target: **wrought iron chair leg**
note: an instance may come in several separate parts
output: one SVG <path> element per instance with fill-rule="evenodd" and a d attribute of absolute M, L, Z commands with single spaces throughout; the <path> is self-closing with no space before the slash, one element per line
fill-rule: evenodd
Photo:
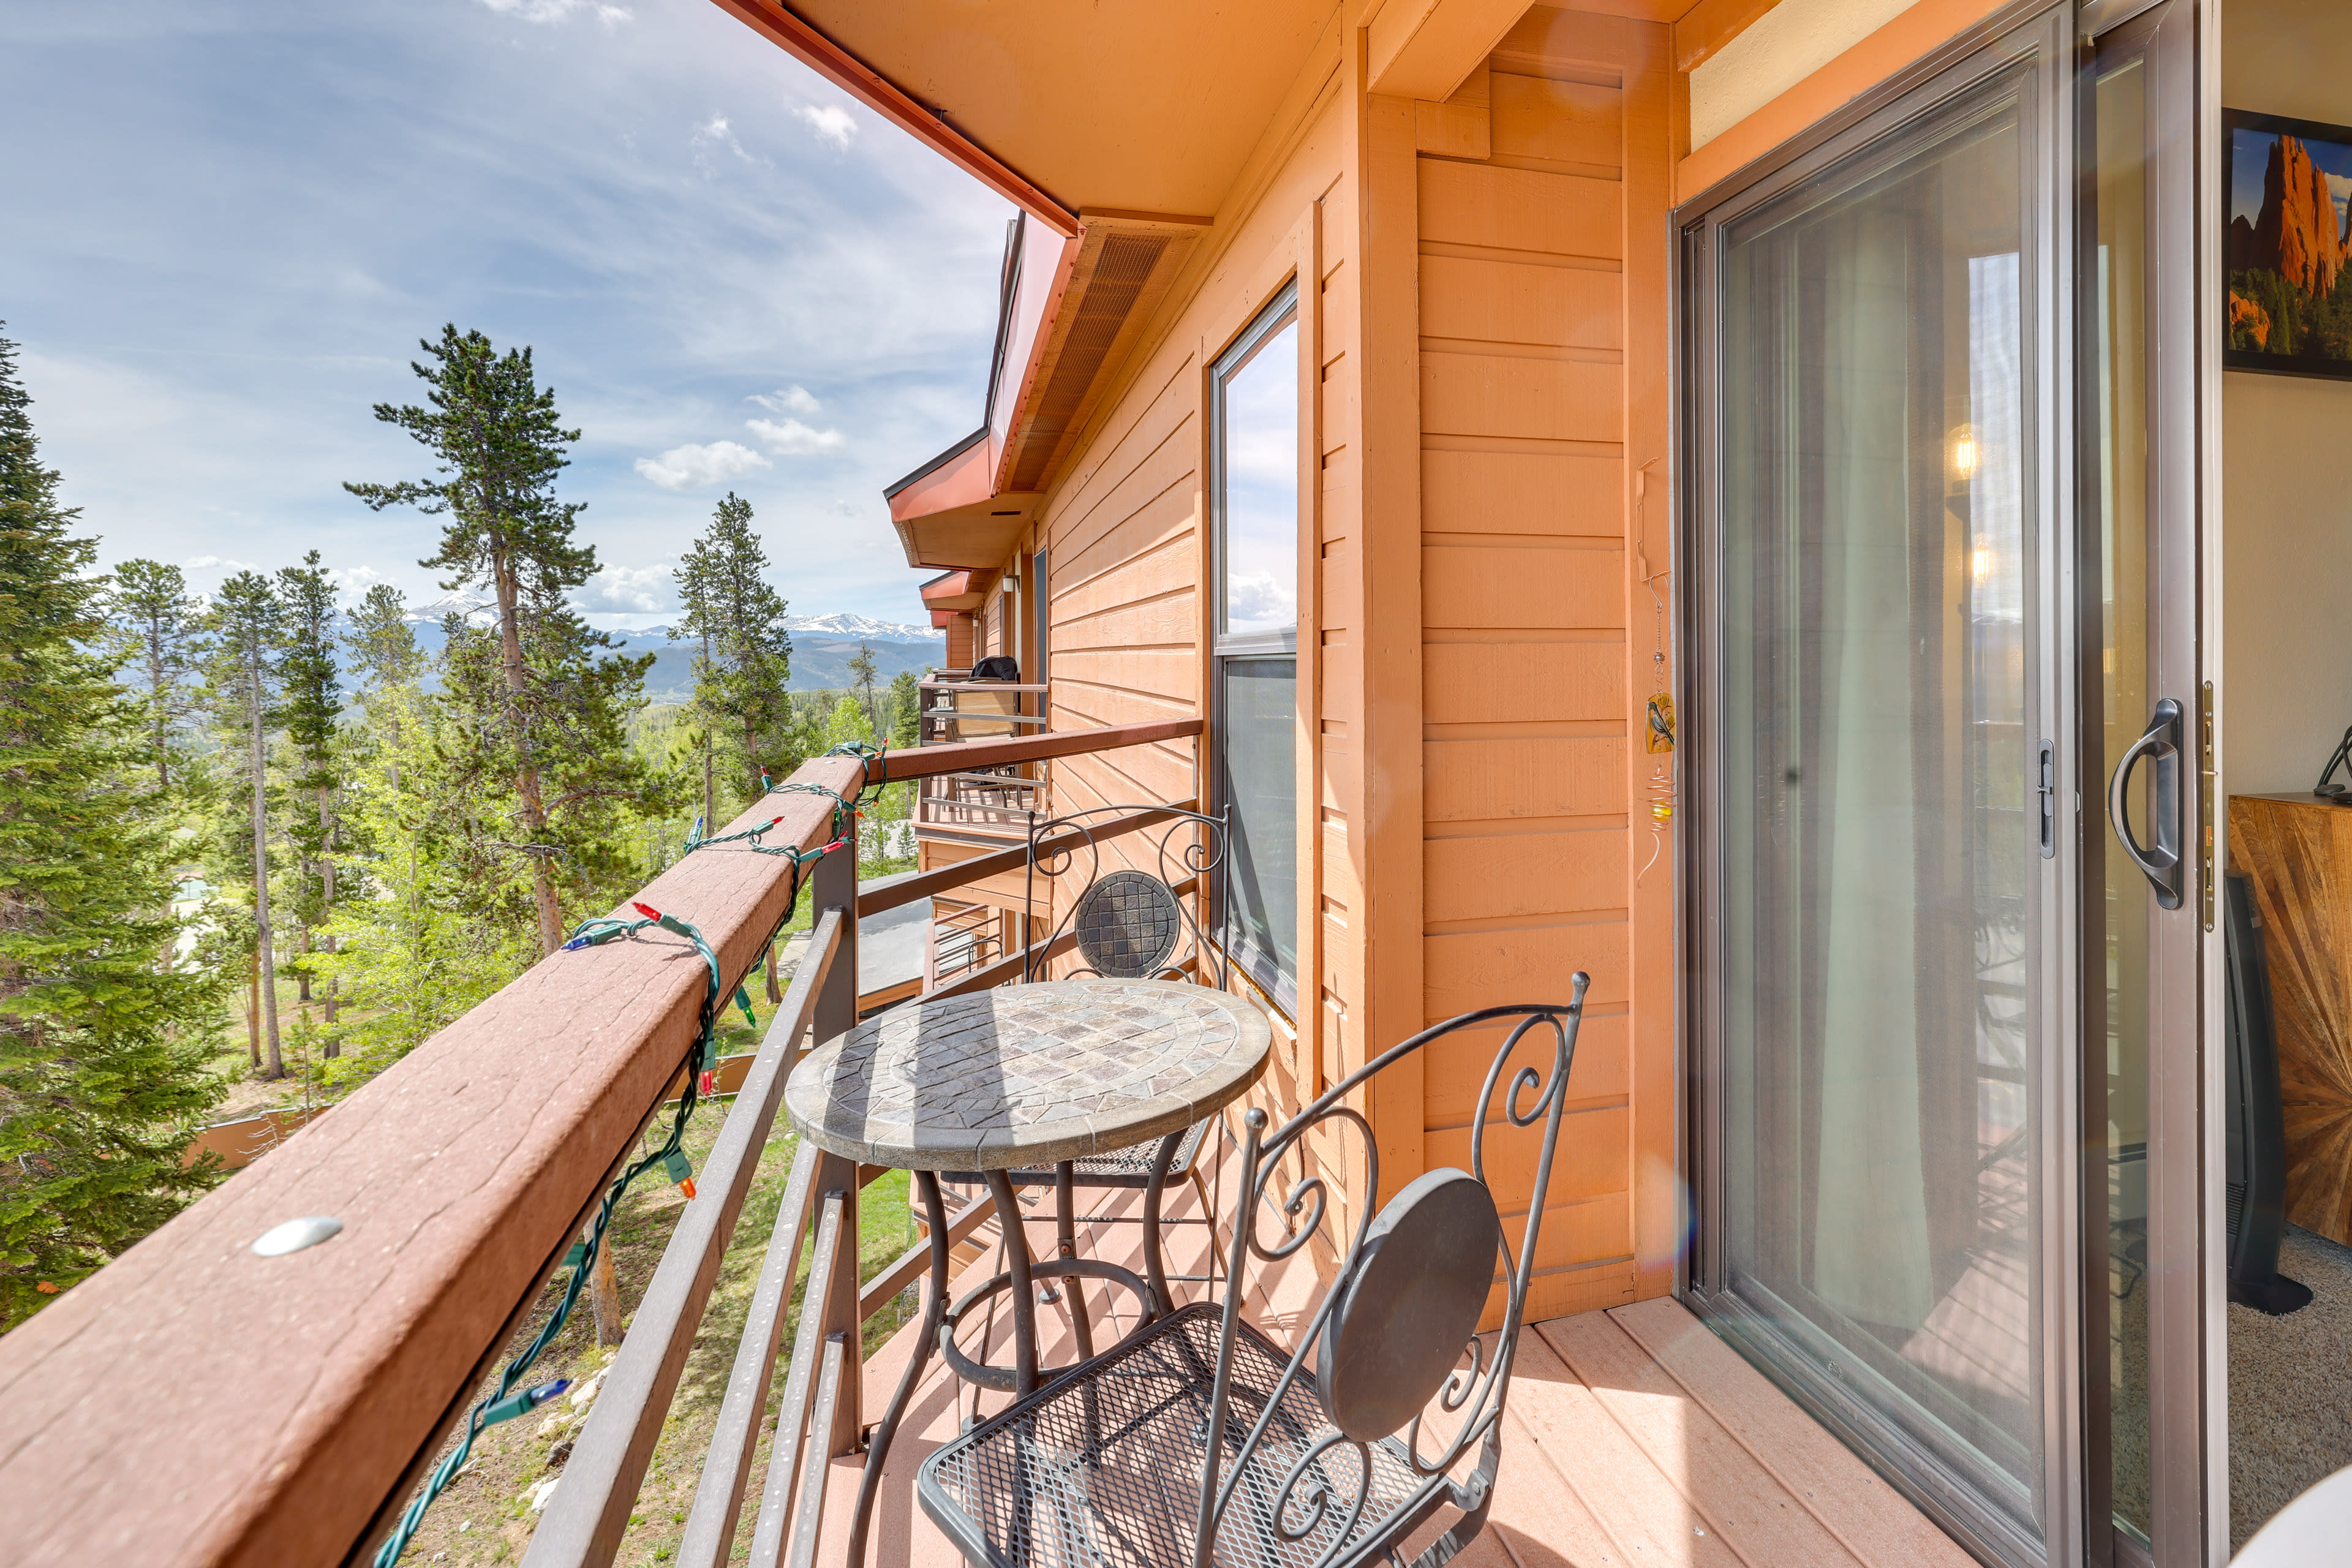
<path fill-rule="evenodd" d="M 929 1226 L 929 1286 L 920 1331 L 893 1397 L 869 1441 L 845 1561 L 852 1568 L 862 1568 L 871 1515 L 885 1462 L 908 1405 L 925 1371 L 945 1312 L 950 1268 L 949 1226 L 936 1173 L 918 1171 L 913 1174 L 925 1204 Z"/>
<path fill-rule="evenodd" d="M 1074 1171 L 1072 1162 L 1065 1160 L 1056 1165 L 1056 1231 L 1058 1258 L 1063 1260 L 1074 1259 L 1076 1253 L 1074 1217 Z M 1095 1352 L 1087 1305 L 1078 1278 L 1075 1275 L 1061 1276 L 1061 1285 L 1071 1316 L 1080 1360 L 1091 1360 Z"/>

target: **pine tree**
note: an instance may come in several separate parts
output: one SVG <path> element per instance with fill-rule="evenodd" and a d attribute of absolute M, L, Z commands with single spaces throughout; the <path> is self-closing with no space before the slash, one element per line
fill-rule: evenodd
<path fill-rule="evenodd" d="M 487 764 L 501 769 L 513 795 L 511 826 L 484 832 L 479 849 L 528 863 L 539 946 L 551 953 L 565 937 L 559 882 L 583 889 L 598 884 L 614 852 L 609 819 L 621 804 L 658 794 L 625 744 L 625 713 L 636 701 L 652 658 L 599 658 L 614 640 L 590 629 L 564 601 L 597 571 L 594 551 L 574 539 L 574 521 L 583 505 L 557 500 L 554 484 L 580 432 L 562 428 L 551 391 L 538 387 L 529 348 L 499 353 L 480 331 L 460 332 L 451 324 L 439 342 L 422 342 L 432 363 L 411 363 L 428 387 L 427 406 L 376 405 L 375 417 L 409 432 L 436 460 L 436 478 L 390 484 L 347 484 L 345 488 L 375 510 L 405 503 L 446 519 L 440 552 L 420 564 L 449 572 L 445 588 L 486 584 L 495 595 L 498 623 L 488 634 L 461 626 L 444 658 L 469 679 L 449 694 L 474 710 L 461 723 L 473 740 L 477 777 Z"/>
<path fill-rule="evenodd" d="M 215 711 L 226 735 L 241 748 L 255 935 L 255 979 L 264 1053 L 263 1075 L 273 1081 L 285 1076 L 277 1005 L 274 933 L 269 886 L 268 741 L 280 721 L 278 703 L 285 611 L 268 578 L 247 570 L 227 579 L 214 604 L 209 625 L 215 643 L 209 673 Z"/>
<path fill-rule="evenodd" d="M 107 646 L 119 672 L 128 672 L 137 692 L 142 729 L 159 792 L 173 788 L 173 764 L 178 753 L 177 731 L 198 706 L 202 662 L 206 650 L 201 602 L 189 594 L 181 567 L 136 558 L 117 567 L 105 606 L 110 627 Z"/>
<path fill-rule="evenodd" d="M 848 668 L 854 688 L 858 691 L 866 715 L 869 730 L 878 736 L 884 731 L 884 726 L 876 707 L 875 689 L 877 674 L 877 661 L 870 644 L 861 641 L 858 652 L 849 659 Z"/>
<path fill-rule="evenodd" d="M 315 550 L 307 553 L 303 565 L 279 571 L 278 595 L 286 615 L 285 642 L 278 665 L 283 695 L 282 720 L 296 769 L 289 785 L 297 798 L 289 834 L 297 854 L 297 888 L 292 911 L 298 929 L 298 973 L 302 1002 L 312 1001 L 310 956 L 316 929 L 331 919 L 335 898 L 336 805 L 341 781 L 338 719 L 342 710 L 336 656 L 334 587 Z M 331 978 L 324 1003 L 326 1024 L 336 1022 L 337 999 Z M 323 1037 L 322 1053 L 331 1058 L 337 1048 L 331 1032 Z"/>
<path fill-rule="evenodd" d="M 138 710 L 109 676 L 94 542 L 71 536 L 77 514 L 57 505 L 58 473 L 42 467 L 12 342 L 0 338 L 0 1331 L 13 1326 L 154 1227 L 215 1179 L 213 1169 L 183 1167 L 183 1151 L 194 1121 L 219 1099 L 201 1026 L 217 1000 L 203 974 L 156 967 L 153 956 L 179 933 L 168 910 L 172 889 L 168 826 L 151 813 L 156 795 L 130 781 L 149 764 Z"/>
<path fill-rule="evenodd" d="M 889 744 L 894 749 L 911 749 L 919 744 L 921 699 L 919 678 L 913 670 L 902 670 L 894 679 L 890 690 L 891 719 L 888 726 Z"/>
<path fill-rule="evenodd" d="M 773 765 L 791 719 L 789 688 L 791 639 L 784 626 L 787 601 L 766 581 L 767 555 L 751 526 L 752 508 L 731 491 L 718 504 L 710 528 L 687 552 L 676 575 L 686 616 L 680 629 L 703 643 L 695 666 L 694 717 L 704 733 L 705 817 L 717 820 L 717 805 L 709 782 L 714 737 L 723 729 L 741 752 L 731 767 L 744 794 L 753 793 L 762 763 Z"/>
<path fill-rule="evenodd" d="M 402 722 L 425 667 L 425 658 L 408 624 L 404 595 L 389 584 L 372 585 L 350 615 L 344 643 L 371 729 L 380 731 L 392 748 L 393 784 L 396 784 Z"/>

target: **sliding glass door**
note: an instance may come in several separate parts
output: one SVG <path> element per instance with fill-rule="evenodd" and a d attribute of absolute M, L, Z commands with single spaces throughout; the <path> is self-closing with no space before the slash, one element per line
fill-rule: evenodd
<path fill-rule="evenodd" d="M 1694 540 L 1707 594 L 1693 624 L 1701 659 L 1702 906 L 1702 1142 L 1712 1186 L 1691 1293 L 1706 1315 L 1986 1557 L 2021 1564 L 2044 1562 L 2073 1515 L 2060 1487 L 2070 1377 L 2066 1054 L 2063 864 L 2052 802 L 2060 731 L 2050 368 L 2059 268 L 2050 150 L 2064 135 L 2062 36 L 2050 26 L 1963 65 L 1865 128 L 1717 209 L 1687 232 L 1698 329 L 1715 346 L 1695 424 L 1707 501 Z"/>
<path fill-rule="evenodd" d="M 1686 1289 L 1691 1306 L 1989 1563 L 2191 1568 L 2210 1552 L 2210 1216 L 2199 970 L 2210 873 L 2200 854 L 2209 733 L 2197 660 L 2198 308 L 2194 0 L 2105 0 L 1964 39 L 1775 170 L 1682 214 L 1686 738 L 1693 802 L 1685 892 L 1696 1243 Z"/>

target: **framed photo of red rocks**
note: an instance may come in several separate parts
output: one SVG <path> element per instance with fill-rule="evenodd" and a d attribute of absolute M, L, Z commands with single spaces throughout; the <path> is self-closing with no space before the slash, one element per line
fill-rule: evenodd
<path fill-rule="evenodd" d="M 2223 163 L 2224 363 L 2228 369 L 2352 379 L 2352 127 L 2226 109 L 2221 112 L 2227 156 Z"/>

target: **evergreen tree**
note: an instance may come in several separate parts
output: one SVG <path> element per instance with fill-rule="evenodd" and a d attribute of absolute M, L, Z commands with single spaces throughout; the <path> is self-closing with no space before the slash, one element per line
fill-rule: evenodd
<path fill-rule="evenodd" d="M 875 693 L 877 673 L 877 661 L 870 644 L 861 641 L 858 652 L 849 659 L 848 668 L 853 686 L 858 692 L 866 715 L 869 731 L 878 735 L 884 731 L 884 726 L 876 706 Z"/>
<path fill-rule="evenodd" d="M 264 1052 L 263 1075 L 273 1081 L 285 1076 L 277 1005 L 274 931 L 269 888 L 268 741 L 280 721 L 278 703 L 285 611 L 268 578 L 245 570 L 226 580 L 214 604 L 209 624 L 215 642 L 208 673 L 216 713 L 226 737 L 241 752 L 242 790 L 253 912 L 257 1006 Z"/>
<path fill-rule="evenodd" d="M 285 734 L 293 753 L 294 774 L 289 786 L 295 796 L 289 834 L 297 856 L 297 883 L 292 912 L 298 930 L 298 973 L 302 1002 L 311 1002 L 313 931 L 331 918 L 335 899 L 336 803 L 341 781 L 338 720 L 342 709 L 336 657 L 335 588 L 316 550 L 307 553 L 303 565 L 279 571 L 278 593 L 286 616 L 285 640 L 278 662 Z M 326 1024 L 336 1022 L 337 999 L 331 978 L 324 1002 Z M 331 1032 L 322 1038 L 322 1053 L 331 1058 L 337 1051 Z"/>
<path fill-rule="evenodd" d="M 136 558 L 117 567 L 105 605 L 110 626 L 107 647 L 119 673 L 129 673 L 137 693 L 141 727 L 159 792 L 171 789 L 178 729 L 198 706 L 201 671 L 205 647 L 203 604 L 188 593 L 181 567 Z"/>
<path fill-rule="evenodd" d="M 203 975 L 154 965 L 154 954 L 178 934 L 168 910 L 172 885 L 167 826 L 153 817 L 154 794 L 128 782 L 149 763 L 139 714 L 110 677 L 93 542 L 70 535 L 77 514 L 57 505 L 58 473 L 42 467 L 12 342 L 0 338 L 0 1331 L 13 1326 L 154 1227 L 215 1179 L 212 1168 L 184 1168 L 182 1152 L 195 1121 L 219 1097 L 219 1083 L 205 1072 L 204 1023 L 216 1001 Z"/>
<path fill-rule="evenodd" d="M 390 484 L 345 485 L 374 510 L 407 503 L 446 520 L 439 552 L 420 564 L 446 571 L 446 588 L 486 584 L 496 597 L 497 625 L 488 633 L 457 624 L 445 656 L 453 677 L 448 697 L 469 710 L 457 721 L 467 737 L 469 776 L 484 783 L 496 768 L 512 795 L 509 824 L 495 826 L 477 815 L 478 851 L 527 865 L 540 950 L 552 953 L 565 937 L 560 887 L 595 888 L 616 852 L 614 818 L 628 802 L 648 802 L 661 792 L 626 745 L 625 721 L 653 658 L 599 658 L 614 640 L 588 628 L 564 599 L 597 571 L 594 551 L 573 538 L 579 503 L 560 502 L 553 487 L 580 431 L 562 428 L 551 391 L 538 387 L 529 348 L 499 353 L 486 335 L 446 326 L 442 340 L 421 344 L 432 363 L 411 365 L 427 386 L 427 405 L 376 405 L 375 417 L 405 430 L 436 459 L 436 478 Z"/>
<path fill-rule="evenodd" d="M 902 670 L 894 679 L 890 690 L 889 745 L 894 749 L 911 749 L 919 744 L 921 700 L 919 678 L 913 670 Z"/>
<path fill-rule="evenodd" d="M 350 628 L 343 637 L 370 729 L 392 746 L 394 780 L 396 785 L 402 723 L 412 703 L 393 699 L 397 696 L 413 697 L 425 666 L 425 658 L 406 620 L 404 596 L 389 584 L 371 586 L 349 616 Z"/>
<path fill-rule="evenodd" d="M 688 551 L 676 575 L 686 615 L 681 629 L 703 643 L 695 666 L 694 718 L 704 732 L 705 815 L 715 825 L 719 812 L 711 786 L 712 738 L 723 733 L 741 752 L 731 767 L 745 796 L 754 792 L 762 763 L 774 767 L 791 720 L 789 688 L 791 639 L 784 627 L 787 602 L 766 580 L 767 556 L 751 525 L 752 508 L 730 491 L 718 505 L 709 530 Z"/>

